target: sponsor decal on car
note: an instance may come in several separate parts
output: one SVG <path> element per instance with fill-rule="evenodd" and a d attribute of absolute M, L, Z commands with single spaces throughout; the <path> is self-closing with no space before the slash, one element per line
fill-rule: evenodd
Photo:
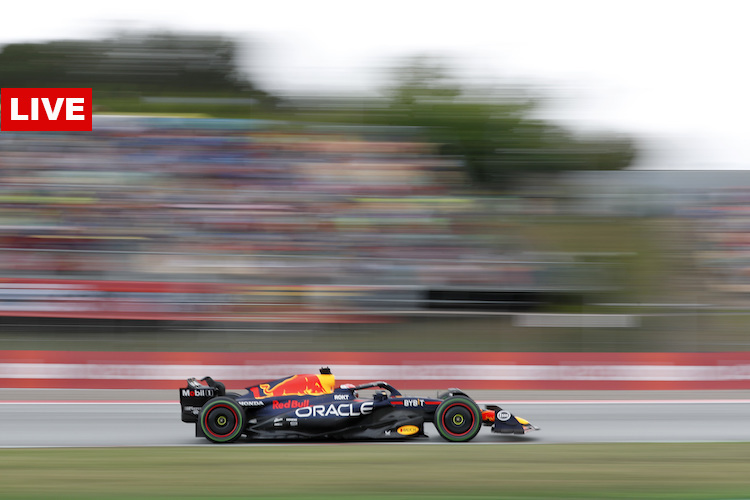
<path fill-rule="evenodd" d="M 295 411 L 296 416 L 300 418 L 336 416 L 337 417 L 355 417 L 370 414 L 373 410 L 373 401 L 367 401 L 358 405 L 355 403 L 348 403 L 324 405 L 315 405 L 304 408 L 300 408 Z"/>
<path fill-rule="evenodd" d="M 260 400 L 239 400 L 238 402 L 240 406 L 259 407 L 265 406 L 265 402 Z"/>
<path fill-rule="evenodd" d="M 290 400 L 283 402 L 277 401 L 273 401 L 272 406 L 273 409 L 279 409 L 300 408 L 309 407 L 311 401 L 307 400 L 298 401 L 296 400 Z"/>
<path fill-rule="evenodd" d="M 398 434 L 405 435 L 411 435 L 415 434 L 419 431 L 419 427 L 412 425 L 406 425 L 399 427 L 397 430 Z"/>
<path fill-rule="evenodd" d="M 322 374 L 318 375 L 296 375 L 277 380 L 269 383 L 260 384 L 260 386 L 249 388 L 255 397 L 275 397 L 293 395 L 298 395 L 303 396 L 327 394 L 332 392 L 334 380 L 332 375 L 328 374 Z"/>
<path fill-rule="evenodd" d="M 214 389 L 201 389 L 197 390 L 183 389 L 181 391 L 181 395 L 185 397 L 214 397 Z"/>

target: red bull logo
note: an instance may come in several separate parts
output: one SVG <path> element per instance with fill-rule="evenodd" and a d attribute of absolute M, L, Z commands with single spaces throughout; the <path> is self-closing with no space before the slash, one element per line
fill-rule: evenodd
<path fill-rule="evenodd" d="M 272 408 L 275 409 L 280 409 L 301 408 L 307 407 L 311 404 L 309 400 L 295 401 L 297 400 L 290 400 L 285 402 L 273 401 Z"/>
<path fill-rule="evenodd" d="M 250 390 L 256 398 L 275 397 L 291 395 L 310 396 L 328 394 L 332 392 L 335 383 L 333 375 L 323 374 L 321 375 L 296 375 L 268 383 L 261 384 L 257 387 L 250 388 Z"/>

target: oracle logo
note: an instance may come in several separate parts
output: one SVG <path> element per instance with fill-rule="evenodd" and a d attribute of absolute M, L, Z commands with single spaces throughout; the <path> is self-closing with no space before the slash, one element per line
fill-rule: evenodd
<path fill-rule="evenodd" d="M 0 93 L 0 131 L 92 131 L 92 88 L 1 88 Z"/>

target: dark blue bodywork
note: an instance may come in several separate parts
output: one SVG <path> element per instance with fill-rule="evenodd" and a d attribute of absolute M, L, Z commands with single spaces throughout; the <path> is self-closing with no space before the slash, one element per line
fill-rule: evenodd
<path fill-rule="evenodd" d="M 373 382 L 356 386 L 345 385 L 317 394 L 289 394 L 268 396 L 258 388 L 271 386 L 287 379 L 248 387 L 245 393 L 227 392 L 222 383 L 207 377 L 199 381 L 188 379 L 188 387 L 179 390 L 183 422 L 195 423 L 197 436 L 204 437 L 214 442 L 231 442 L 244 435 L 251 439 L 331 439 L 354 440 L 376 439 L 380 440 L 409 439 L 426 437 L 424 427 L 427 422 L 434 423 L 441 436 L 450 441 L 468 441 L 474 437 L 482 425 L 492 425 L 492 432 L 521 434 L 536 428 L 523 419 L 519 419 L 497 406 L 489 406 L 483 412 L 469 396 L 457 389 L 452 389 L 436 398 L 422 398 L 405 396 L 385 382 Z M 358 391 L 375 389 L 371 397 L 361 398 Z"/>

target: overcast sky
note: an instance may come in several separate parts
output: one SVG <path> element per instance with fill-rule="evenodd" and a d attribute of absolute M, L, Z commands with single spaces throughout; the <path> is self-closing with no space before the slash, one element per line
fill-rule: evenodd
<path fill-rule="evenodd" d="M 649 150 L 637 166 L 644 168 L 750 169 L 750 68 L 748 64 L 750 1 L 596 0 L 451 1 L 383 0 L 376 2 L 319 0 L 315 1 L 213 1 L 131 0 L 118 3 L 71 0 L 63 2 L 5 2 L 0 13 L 0 43 L 108 36 L 116 29 L 158 29 L 219 32 L 236 37 L 253 49 L 245 60 L 254 77 L 267 88 L 295 93 L 374 92 L 384 80 L 384 70 L 398 57 L 424 53 L 448 56 L 461 75 L 474 81 L 527 82 L 554 97 L 545 115 L 584 130 L 604 129 L 631 133 L 642 139 Z"/>

